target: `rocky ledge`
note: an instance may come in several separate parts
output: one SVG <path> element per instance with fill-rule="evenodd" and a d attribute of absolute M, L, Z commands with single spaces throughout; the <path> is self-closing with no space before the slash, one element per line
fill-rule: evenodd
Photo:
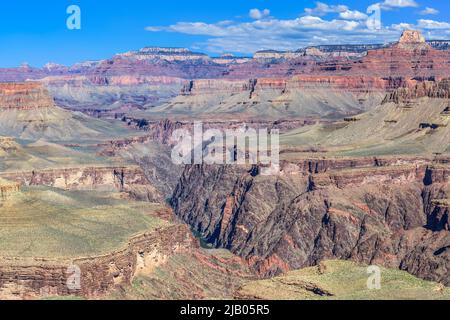
<path fill-rule="evenodd" d="M 444 99 L 450 99 L 450 79 L 446 78 L 441 80 L 433 81 L 410 82 L 387 95 L 383 102 L 383 103 L 394 102 L 398 104 L 401 103 L 409 103 L 414 100 L 424 97 Z"/>
<path fill-rule="evenodd" d="M 29 82 L 31 83 L 0 83 L 0 109 L 8 109 L 31 110 L 38 108 L 46 108 L 54 106 L 54 101 L 42 84 Z"/>
<path fill-rule="evenodd" d="M 144 172 L 139 166 L 130 166 L 122 167 L 119 166 L 115 167 L 85 167 L 35 170 L 26 172 L 4 172 L 0 173 L 0 177 L 19 184 L 27 186 L 47 186 L 69 190 L 92 190 L 121 192 L 126 193 L 130 196 L 135 199 L 158 202 L 162 200 L 161 195 L 149 181 Z"/>
<path fill-rule="evenodd" d="M 27 299 L 40 298 L 48 296 L 71 296 L 98 297 L 107 293 L 119 285 L 130 285 L 133 278 L 143 272 L 155 268 L 173 254 L 190 250 L 199 246 L 194 238 L 190 236 L 187 227 L 182 225 L 174 225 L 133 237 L 123 248 L 102 256 L 82 257 L 70 260 L 62 260 L 42 258 L 12 258 L 4 257 L 0 258 L 0 296 L 10 299 Z M 80 269 L 80 281 L 74 286 L 67 286 L 75 273 L 69 268 L 75 266 Z"/>

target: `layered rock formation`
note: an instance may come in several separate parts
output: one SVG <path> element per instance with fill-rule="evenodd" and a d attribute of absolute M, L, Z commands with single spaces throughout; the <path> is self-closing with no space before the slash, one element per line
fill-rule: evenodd
<path fill-rule="evenodd" d="M 423 159 L 408 165 L 388 165 L 389 161 L 373 160 L 374 167 L 359 166 L 357 162 L 347 162 L 347 169 L 341 161 L 338 169 L 327 166 L 321 168 L 312 161 L 307 165 L 294 170 L 295 163 L 285 163 L 279 176 L 257 176 L 254 169 L 234 166 L 194 166 L 186 168 L 171 201 L 177 215 L 199 232 L 209 242 L 217 246 L 227 248 L 247 259 L 260 274 L 270 276 L 289 270 L 314 265 L 324 259 L 350 259 L 369 264 L 375 263 L 406 270 L 425 279 L 439 281 L 447 285 L 450 259 L 448 248 L 450 237 L 445 209 L 435 209 L 444 202 L 445 195 L 436 193 L 449 185 L 447 167 L 435 166 Z"/>
<path fill-rule="evenodd" d="M 211 58 L 204 54 L 192 52 L 188 49 L 151 47 L 116 55 L 110 59 L 98 61 L 90 61 L 69 67 L 49 64 L 42 69 L 33 68 L 26 66 L 14 69 L 2 69 L 0 81 L 23 81 L 27 79 L 41 79 L 47 76 L 114 75 L 169 76 L 187 79 L 219 78 L 244 79 L 267 77 L 288 77 L 294 74 L 313 74 L 320 75 L 334 73 L 384 76 L 388 75 L 397 76 L 429 76 L 433 74 L 448 74 L 448 41 L 427 41 L 416 31 L 405 31 L 399 43 L 384 45 L 379 44 L 367 45 L 325 45 L 305 48 L 290 52 L 284 52 L 272 50 L 257 52 L 252 59 L 227 55 L 217 58 Z M 443 70 L 432 67 L 441 64 L 447 69 Z M 383 75 L 381 71 L 390 71 Z"/>
<path fill-rule="evenodd" d="M 0 135 L 8 136 L 16 138 L 29 139 L 36 139 L 45 138 L 51 140 L 71 140 L 83 137 L 87 139 L 99 138 L 103 135 L 98 129 L 107 125 L 95 121 L 82 115 L 77 115 L 56 106 L 47 89 L 40 83 L 26 82 L 28 83 L 6 83 L 0 84 Z"/>
<path fill-rule="evenodd" d="M 158 105 L 178 95 L 182 87 L 188 81 L 178 78 L 163 76 L 156 77 L 127 74 L 112 76 L 106 76 L 101 75 L 81 76 L 59 76 L 47 77 L 41 80 L 47 87 L 59 106 L 75 111 L 81 111 L 91 116 L 100 117 L 119 118 L 131 111 L 138 110 Z"/>
<path fill-rule="evenodd" d="M 423 45 L 427 42 L 426 41 L 419 31 L 413 30 L 407 30 L 403 32 L 398 44 L 396 45 L 399 47 L 407 49 L 416 49 L 417 47 L 426 49 L 430 47 L 426 45 Z"/>
<path fill-rule="evenodd" d="M 26 186 L 48 186 L 68 190 L 90 190 L 109 191 L 124 192 L 137 199 L 156 202 L 162 200 L 162 196 L 148 180 L 143 170 L 137 166 L 129 166 L 125 167 L 89 167 L 50 169 L 34 170 L 30 172 L 4 172 L 0 173 L 0 177 L 13 181 Z"/>
<path fill-rule="evenodd" d="M 20 184 L 14 182 L 8 181 L 4 179 L 0 178 L 0 201 L 5 200 L 10 196 L 14 194 L 15 193 L 20 191 Z"/>
<path fill-rule="evenodd" d="M 184 48 L 174 48 L 152 47 L 147 47 L 141 49 L 137 51 L 133 51 L 122 54 L 116 55 L 119 57 L 123 57 L 128 59 L 143 60 L 158 60 L 173 61 L 177 62 L 181 61 L 198 60 L 210 60 L 210 58 L 205 54 L 193 52 L 188 49 Z"/>
<path fill-rule="evenodd" d="M 402 36 L 399 42 L 389 47 L 377 50 L 370 50 L 367 55 L 360 61 L 363 63 L 356 63 L 344 65 L 338 65 L 336 70 L 348 67 L 349 74 L 368 74 L 381 77 L 392 76 L 399 77 L 416 78 L 444 77 L 448 76 L 450 69 L 449 56 L 450 52 L 437 50 L 432 48 L 417 31 L 405 31 Z"/>
<path fill-rule="evenodd" d="M 0 297 L 27 299 L 39 297 L 75 295 L 89 297 L 98 297 L 107 293 L 119 285 L 130 285 L 133 278 L 145 269 L 150 270 L 160 264 L 171 255 L 192 249 L 197 247 L 195 240 L 190 236 L 186 227 L 178 225 L 160 229 L 150 233 L 140 235 L 130 239 L 129 243 L 123 248 L 102 256 L 81 258 L 70 260 L 37 259 L 0 258 Z M 69 268 L 76 265 L 80 271 L 80 278 L 76 288 L 68 285 L 70 278 L 77 274 Z"/>
<path fill-rule="evenodd" d="M 250 57 L 243 57 L 235 56 L 232 54 L 224 54 L 223 56 L 217 57 L 212 58 L 212 61 L 217 64 L 227 65 L 236 64 L 246 63 L 252 60 L 252 58 Z"/>
<path fill-rule="evenodd" d="M 31 110 L 50 107 L 54 105 L 53 101 L 44 87 L 38 83 L 4 83 L 0 85 L 0 110 L 4 111 L 6 109 L 27 110 Z"/>
<path fill-rule="evenodd" d="M 184 116 L 193 115 L 213 118 L 268 119 L 276 120 L 288 118 L 301 119 L 334 119 L 352 115 L 371 108 L 381 102 L 386 92 L 395 88 L 404 80 L 391 78 L 363 77 L 315 76 L 295 76 L 288 79 L 284 78 L 258 78 L 247 80 L 237 80 L 213 79 L 195 80 L 184 86 L 181 95 L 160 106 L 147 110 L 147 118 L 160 117 L 169 114 L 180 119 Z"/>
<path fill-rule="evenodd" d="M 383 78 L 366 76 L 356 77 L 328 76 L 295 76 L 288 79 L 264 78 L 245 80 L 217 80 L 213 79 L 203 80 L 195 80 L 184 86 L 182 90 L 182 94 L 187 95 L 195 95 L 219 93 L 227 93 L 232 94 L 237 93 L 248 92 L 250 97 L 254 93 L 262 93 L 266 90 L 278 90 L 282 94 L 290 90 L 303 89 L 315 89 L 321 86 L 331 89 L 357 92 L 382 91 L 382 92 L 395 89 L 403 83 L 403 79 L 389 78 Z"/>
<path fill-rule="evenodd" d="M 291 52 L 285 51 L 287 52 L 272 50 L 262 50 L 264 51 L 259 51 L 254 54 L 253 58 L 257 60 L 269 60 L 290 59 L 299 58 L 305 55 L 304 54 L 303 52 Z"/>
<path fill-rule="evenodd" d="M 403 87 L 401 87 L 389 94 L 384 101 L 384 103 L 393 102 L 398 104 L 402 103 L 406 103 L 425 97 L 440 99 L 450 99 L 450 79 L 442 79 L 444 80 L 438 81 L 409 82 L 409 84 Z"/>
<path fill-rule="evenodd" d="M 115 56 L 111 59 L 67 68 L 50 64 L 40 71 L 26 66 L 2 76 L 42 78 L 42 83 L 0 84 L 0 134 L 22 139 L 0 138 L 0 178 L 0 199 L 8 197 L 22 186 L 28 189 L 36 186 L 70 190 L 90 190 L 106 192 L 123 205 L 134 199 L 162 202 L 170 195 L 175 214 L 189 225 L 208 245 L 228 249 L 242 257 L 256 274 L 268 277 L 294 269 L 315 265 L 325 259 L 341 259 L 402 269 L 420 277 L 449 285 L 450 242 L 448 210 L 450 201 L 448 145 L 449 119 L 449 52 L 434 49 L 416 32 L 405 32 L 398 43 L 387 46 L 321 46 L 288 53 L 263 51 L 250 60 L 228 56 L 214 59 L 182 49 L 150 48 Z M 143 276 L 140 283 L 161 290 L 160 296 L 153 291 L 149 297 L 170 297 L 179 289 L 183 298 L 212 297 L 194 283 L 208 287 L 203 274 L 188 271 L 193 255 L 197 269 L 213 270 L 215 281 L 241 281 L 241 260 L 232 258 L 231 263 L 200 251 L 187 226 L 173 225 L 132 239 L 125 248 L 100 256 L 67 260 L 0 258 L 0 293 L 22 297 L 78 294 L 91 297 L 105 294 L 118 286 L 125 297 L 132 280 Z M 217 166 L 187 166 L 179 179 L 180 168 L 172 164 L 170 157 L 171 135 L 177 128 L 192 130 L 192 118 L 204 121 L 204 129 L 231 129 L 243 127 L 278 129 L 282 132 L 281 172 L 271 176 L 260 175 L 261 167 Z M 67 290 L 66 266 L 74 263 L 81 267 L 82 285 L 80 290 Z M 70 112 L 57 107 L 51 96 L 64 108 L 97 116 L 114 118 L 120 129 L 112 128 L 114 122 L 98 121 L 77 112 Z M 18 159 L 27 161 L 26 171 L 9 166 Z M 147 130 L 144 135 L 129 135 L 134 129 Z M 44 189 L 64 203 L 69 199 Z M 158 268 L 168 265 L 176 267 L 167 271 Z M 159 270 L 158 276 L 148 278 L 154 270 Z M 198 283 L 186 277 L 202 277 Z M 155 147 L 152 140 L 167 145 Z M 402 154 L 398 158 L 379 155 Z M 51 201 L 47 208 L 58 210 Z M 184 258 L 170 260 L 178 254 Z"/>
<path fill-rule="evenodd" d="M 266 129 L 269 131 L 275 129 L 279 130 L 282 134 L 290 130 L 315 123 L 317 122 L 313 120 L 290 120 L 288 119 L 272 121 L 274 120 L 265 120 L 249 119 L 244 122 L 237 120 L 218 120 L 204 119 L 201 126 L 206 130 L 210 129 L 227 130 L 227 129 L 236 130 L 244 128 L 261 129 Z M 186 130 L 193 134 L 194 122 L 187 120 L 177 120 L 165 119 L 163 120 L 149 122 L 145 125 L 144 129 L 150 133 L 147 137 L 147 139 L 158 142 L 164 145 L 172 146 L 178 142 L 174 141 L 172 136 L 174 131 L 180 129 Z M 130 124 L 135 124 L 137 127 L 144 120 L 140 119 L 134 119 L 126 118 L 125 120 Z M 141 138 L 137 140 L 145 140 L 145 138 Z"/>
<path fill-rule="evenodd" d="M 427 43 L 434 48 L 440 50 L 450 50 L 450 41 L 446 40 L 431 40 L 427 41 Z"/>

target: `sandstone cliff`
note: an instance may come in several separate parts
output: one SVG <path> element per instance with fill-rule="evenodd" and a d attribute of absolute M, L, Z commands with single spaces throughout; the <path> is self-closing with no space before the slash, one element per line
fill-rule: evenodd
<path fill-rule="evenodd" d="M 441 99 L 450 99 L 450 79 L 443 79 L 439 81 L 435 81 L 411 82 L 407 86 L 401 87 L 387 95 L 383 103 L 391 102 L 400 103 L 407 103 L 417 99 L 425 97 Z"/>
<path fill-rule="evenodd" d="M 54 105 L 53 101 L 43 86 L 38 83 L 4 83 L 0 85 L 0 109 L 2 110 L 6 109 L 29 110 L 40 108 L 47 108 Z"/>
<path fill-rule="evenodd" d="M 4 179 L 0 178 L 0 201 L 3 200 L 7 199 L 7 198 L 15 193 L 20 191 L 20 185 L 17 183 L 8 181 Z"/>
<path fill-rule="evenodd" d="M 128 193 L 133 198 L 142 200 L 158 202 L 162 200 L 162 196 L 148 180 L 143 170 L 137 166 L 128 166 L 126 167 L 86 167 L 36 170 L 25 172 L 4 172 L 0 173 L 1 177 L 25 186 L 48 186 L 68 190 L 89 190 L 112 191 Z"/>
<path fill-rule="evenodd" d="M 56 106 L 54 101 L 48 91 L 41 83 L 29 82 L 25 83 L 6 83 L 0 84 L 0 135 L 8 136 L 16 138 L 36 140 L 44 138 L 55 141 L 73 140 L 79 138 L 92 139 L 101 137 L 104 134 L 100 131 L 108 126 L 107 125 L 81 115 L 72 113 Z"/>

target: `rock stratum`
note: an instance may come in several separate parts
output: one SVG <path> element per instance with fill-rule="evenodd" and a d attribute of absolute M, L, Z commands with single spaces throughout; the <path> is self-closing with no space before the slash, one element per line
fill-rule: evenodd
<path fill-rule="evenodd" d="M 449 53 L 446 41 L 426 41 L 417 31 L 405 31 L 398 42 L 384 45 L 333 45 L 304 48 L 294 52 L 263 51 L 251 58 L 228 55 L 213 58 L 181 48 L 148 47 L 100 61 L 90 61 L 69 67 L 48 63 L 42 70 L 28 66 L 0 71 L 0 87 L 0 298 L 23 299 L 62 296 L 96 299 L 254 299 L 277 298 L 336 299 L 350 297 L 342 287 L 342 278 L 352 279 L 348 289 L 361 298 L 387 298 L 448 297 L 450 262 L 450 225 L 448 214 L 450 204 Z M 260 128 L 280 131 L 280 171 L 262 175 L 263 165 L 177 165 L 172 162 L 173 132 L 178 129 L 193 130 L 193 122 L 202 120 L 204 129 Z M 378 295 L 361 288 L 364 269 L 373 264 L 385 267 L 383 271 L 394 283 L 387 281 Z M 73 278 L 72 265 L 80 269 L 80 286 L 74 290 L 66 283 Z M 397 284 L 412 295 L 403 295 Z"/>
<path fill-rule="evenodd" d="M 75 140 L 82 137 L 86 139 L 94 139 L 102 136 L 101 128 L 106 126 L 88 118 L 81 114 L 75 114 L 68 111 L 57 106 L 45 86 L 40 83 L 0 83 L 0 135 L 14 137 L 23 139 L 36 140 L 43 138 L 50 140 Z"/>
<path fill-rule="evenodd" d="M 0 200 L 5 200 L 12 195 L 17 192 L 20 191 L 20 184 L 3 179 L 0 179 Z"/>
<path fill-rule="evenodd" d="M 15 69 L 2 70 L 0 80 L 17 82 L 32 79 L 40 81 L 53 97 L 58 106 L 71 111 L 79 111 L 96 118 L 119 119 L 126 117 L 146 121 L 155 119 L 196 117 L 222 119 L 245 118 L 250 119 L 256 117 L 273 120 L 292 118 L 299 120 L 312 119 L 337 120 L 369 110 L 379 104 L 385 95 L 412 82 L 446 78 L 449 73 L 449 51 L 444 49 L 444 42 L 426 42 L 417 31 L 405 31 L 399 42 L 386 45 L 321 46 L 302 49 L 296 52 L 286 53 L 275 51 L 258 52 L 253 58 L 226 56 L 213 58 L 181 48 L 167 48 L 151 47 L 116 55 L 110 59 L 77 64 L 71 67 L 48 64 L 42 70 L 26 66 Z"/>
<path fill-rule="evenodd" d="M 224 247 L 246 259 L 260 275 L 269 277 L 291 270 L 315 265 L 325 259 L 348 259 L 367 264 L 378 264 L 407 271 L 419 277 L 449 285 L 449 246 L 450 240 L 447 199 L 449 169 L 446 165 L 436 164 L 426 159 L 416 160 L 404 164 L 376 159 L 368 159 L 359 163 L 350 159 L 339 161 L 306 159 L 301 162 L 285 162 L 278 176 L 258 176 L 256 168 L 228 166 L 220 167 L 199 165 L 186 168 L 172 198 L 171 202 L 176 214 L 201 234 L 204 239 L 218 247 Z"/>

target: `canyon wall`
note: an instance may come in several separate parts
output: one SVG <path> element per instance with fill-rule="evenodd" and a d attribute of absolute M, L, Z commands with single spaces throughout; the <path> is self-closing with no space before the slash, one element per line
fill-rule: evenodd
<path fill-rule="evenodd" d="M 149 272 L 167 260 L 171 255 L 194 249 L 198 246 L 197 241 L 191 236 L 187 227 L 182 225 L 174 225 L 162 228 L 150 233 L 140 235 L 132 238 L 124 248 L 101 256 L 80 258 L 69 260 L 55 260 L 44 258 L 21 259 L 4 257 L 0 258 L 0 296 L 9 299 L 31 299 L 49 296 L 61 296 L 74 295 L 94 298 L 104 295 L 119 285 L 130 285 L 133 278 L 141 273 Z M 79 267 L 80 272 L 80 287 L 68 287 L 68 282 L 74 275 L 74 269 L 68 269 L 73 266 Z"/>
<path fill-rule="evenodd" d="M 321 88 L 335 90 L 343 90 L 352 92 L 387 91 L 394 90 L 402 85 L 407 81 L 403 78 L 385 78 L 366 76 L 295 76 L 291 78 L 260 78 L 248 80 L 228 80 L 218 79 L 194 80 L 183 87 L 182 94 L 187 95 L 216 94 L 226 93 L 230 94 L 237 93 L 248 92 L 250 97 L 252 93 L 263 92 L 266 90 L 279 90 L 280 94 L 290 90 L 296 90 L 319 89 Z"/>
<path fill-rule="evenodd" d="M 437 79 L 437 81 L 426 81 L 418 82 L 414 83 L 410 82 L 409 85 L 400 87 L 387 95 L 383 102 L 383 103 L 387 103 L 392 102 L 399 104 L 400 103 L 407 103 L 417 99 L 425 97 L 443 99 L 450 99 L 450 79 L 446 78 L 447 79 Z"/>
<path fill-rule="evenodd" d="M 283 120 L 251 120 L 251 119 L 243 121 L 231 120 L 208 120 L 208 119 L 201 122 L 204 130 L 212 129 L 223 130 L 236 130 L 244 128 L 263 129 L 271 130 L 276 129 L 283 133 L 296 128 L 317 123 L 317 121 L 305 119 L 303 120 L 291 120 L 287 119 Z M 178 142 L 173 140 L 172 135 L 175 130 L 181 129 L 193 133 L 194 121 L 165 119 L 151 122 L 147 121 L 145 125 L 139 128 L 149 132 L 149 135 L 138 140 L 150 139 L 148 140 L 156 141 L 165 145 L 173 146 L 173 145 Z M 142 119 L 124 118 L 128 123 L 137 127 L 142 123 Z"/>
<path fill-rule="evenodd" d="M 44 78 L 39 81 L 49 87 L 60 87 L 68 85 L 72 87 L 81 87 L 90 85 L 97 86 L 133 86 L 146 84 L 147 85 L 162 85 L 183 84 L 187 82 L 186 80 L 180 78 L 165 76 L 144 76 L 123 74 L 125 75 L 107 76 L 103 75 L 81 75 L 51 76 Z"/>
<path fill-rule="evenodd" d="M 268 78 L 289 78 L 294 75 L 347 75 L 387 77 L 387 76 L 398 77 L 402 76 L 411 78 L 418 77 L 445 76 L 449 73 L 449 58 L 448 41 L 425 41 L 418 31 L 405 31 L 398 42 L 388 44 L 358 45 L 327 45 L 304 48 L 298 51 L 286 52 L 271 50 L 257 52 L 253 58 L 226 56 L 217 58 L 211 58 L 204 54 L 192 52 L 187 49 L 151 47 L 116 55 L 108 59 L 97 61 L 87 61 L 68 67 L 50 63 L 40 69 L 24 65 L 18 68 L 1 69 L 0 81 L 24 81 L 28 79 L 39 79 L 56 76 L 93 76 L 102 78 L 106 76 L 154 76 L 182 78 L 187 80 L 216 78 L 239 79 Z"/>
<path fill-rule="evenodd" d="M 0 201 L 5 200 L 12 195 L 20 191 L 20 184 L 15 182 L 8 181 L 0 178 Z"/>
<path fill-rule="evenodd" d="M 38 108 L 47 108 L 53 106 L 54 102 L 43 85 L 39 83 L 0 83 L 0 110 L 5 109 L 30 110 Z"/>
<path fill-rule="evenodd" d="M 324 259 L 348 259 L 369 264 L 379 264 L 408 271 L 416 276 L 450 285 L 449 279 L 450 261 L 448 224 L 447 193 L 441 191 L 449 189 L 449 167 L 424 159 L 409 159 L 403 164 L 396 164 L 394 159 L 379 159 L 352 162 L 346 161 L 351 166 L 345 167 L 345 160 L 328 163 L 312 160 L 305 160 L 302 167 L 297 163 L 283 163 L 280 175 L 260 177 L 258 168 L 231 166 L 188 166 L 183 174 L 171 200 L 175 213 L 211 244 L 228 249 L 246 259 L 258 274 L 269 277 L 289 270 L 315 265 Z"/>
<path fill-rule="evenodd" d="M 161 201 L 161 195 L 148 180 L 143 170 L 137 166 L 129 166 L 125 167 L 86 167 L 36 170 L 25 172 L 4 172 L 0 173 L 0 177 L 8 180 L 13 181 L 25 186 L 46 186 L 69 190 L 92 190 L 107 191 L 124 192 L 137 199 L 152 201 Z"/>

